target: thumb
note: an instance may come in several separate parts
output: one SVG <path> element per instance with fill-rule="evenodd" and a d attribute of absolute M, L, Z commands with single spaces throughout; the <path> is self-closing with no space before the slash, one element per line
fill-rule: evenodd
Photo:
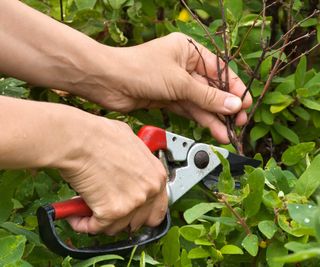
<path fill-rule="evenodd" d="M 190 83 L 189 81 L 187 88 L 185 88 L 188 100 L 194 103 L 203 109 L 208 111 L 227 115 L 230 114 L 237 113 L 242 108 L 242 103 L 241 99 L 233 94 L 223 91 L 219 89 L 202 83 L 192 78 Z"/>

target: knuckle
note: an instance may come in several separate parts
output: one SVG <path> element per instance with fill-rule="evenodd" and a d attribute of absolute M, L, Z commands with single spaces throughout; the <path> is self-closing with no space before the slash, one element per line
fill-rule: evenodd
<path fill-rule="evenodd" d="M 203 102 L 205 106 L 211 106 L 215 105 L 216 101 L 217 101 L 218 93 L 218 89 L 207 86 L 206 91 L 203 98 Z"/>
<path fill-rule="evenodd" d="M 173 32 L 169 34 L 168 37 L 176 39 L 182 39 L 186 40 L 184 39 L 188 36 L 180 32 Z"/>
<path fill-rule="evenodd" d="M 161 212 L 158 216 L 150 216 L 147 220 L 145 224 L 150 227 L 155 227 L 161 224 L 161 223 L 164 219 L 166 213 Z"/>
<path fill-rule="evenodd" d="M 108 228 L 104 230 L 104 233 L 109 236 L 114 236 L 119 232 L 114 229 Z"/>

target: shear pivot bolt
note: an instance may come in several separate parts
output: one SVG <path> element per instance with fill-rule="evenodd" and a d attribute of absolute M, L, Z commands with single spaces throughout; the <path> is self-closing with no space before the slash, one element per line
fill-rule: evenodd
<path fill-rule="evenodd" d="M 194 158 L 194 162 L 197 168 L 202 169 L 206 168 L 208 166 L 209 162 L 209 156 L 207 152 L 202 150 L 196 153 Z"/>

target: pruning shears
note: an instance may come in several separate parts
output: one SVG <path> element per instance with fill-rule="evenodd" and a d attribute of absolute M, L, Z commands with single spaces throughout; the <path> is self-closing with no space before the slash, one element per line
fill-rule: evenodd
<path fill-rule="evenodd" d="M 218 177 L 222 169 L 219 158 L 214 151 L 218 152 L 229 161 L 230 165 L 231 174 L 235 176 L 243 174 L 245 165 L 249 165 L 255 167 L 259 166 L 260 162 L 256 160 L 234 154 L 223 148 L 202 143 L 198 143 L 189 138 L 163 130 L 163 129 L 151 126 L 143 126 L 138 133 L 138 136 L 153 153 L 158 153 L 158 156 L 168 171 L 167 187 L 166 187 L 170 206 L 179 199 L 195 185 L 202 180 L 208 187 L 213 177 Z M 39 228 L 39 233 L 42 240 L 48 248 L 59 255 L 82 259 L 111 253 L 120 254 L 126 253 L 136 246 L 142 246 L 160 239 L 167 233 L 170 227 L 171 220 L 169 210 L 164 220 L 158 227 L 152 228 L 147 228 L 143 233 L 126 240 L 97 247 L 74 248 L 67 245 L 59 238 L 55 229 L 54 221 L 66 218 L 70 216 L 91 216 L 92 212 L 82 198 L 78 197 L 63 202 L 59 202 L 39 207 L 37 213 Z"/>

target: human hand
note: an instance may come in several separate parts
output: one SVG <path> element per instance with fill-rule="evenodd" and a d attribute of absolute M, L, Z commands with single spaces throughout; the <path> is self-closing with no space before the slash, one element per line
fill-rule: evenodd
<path fill-rule="evenodd" d="M 130 231 L 135 231 L 143 225 L 154 226 L 160 224 L 164 217 L 167 209 L 168 203 L 166 189 L 166 171 L 158 159 L 151 153 L 147 147 L 132 131 L 128 125 L 122 122 L 110 120 L 90 115 L 81 123 L 81 127 L 85 133 L 85 138 L 75 151 L 70 153 L 70 159 L 63 159 L 64 162 L 70 162 L 61 172 L 65 179 L 80 195 L 93 212 L 92 217 L 71 217 L 67 219 L 75 231 L 90 233 L 104 232 L 110 236 L 129 227 Z"/>
<path fill-rule="evenodd" d="M 218 119 L 217 114 L 237 114 L 235 121 L 238 126 L 246 123 L 247 117 L 244 110 L 250 106 L 253 101 L 248 93 L 242 103 L 240 98 L 245 90 L 245 86 L 239 77 L 230 69 L 229 74 L 230 94 L 208 85 L 207 80 L 203 77 L 205 72 L 202 60 L 199 53 L 192 44 L 188 41 L 189 37 L 180 33 L 174 33 L 167 36 L 137 46 L 125 48 L 114 48 L 113 55 L 109 60 L 116 62 L 108 81 L 104 83 L 104 88 L 95 87 L 86 97 L 110 109 L 126 112 L 140 108 L 164 107 L 169 110 L 193 119 L 205 127 L 209 128 L 213 136 L 221 143 L 229 143 L 226 126 Z M 217 57 L 201 45 L 193 41 L 199 50 L 205 62 L 208 76 L 212 79 L 217 79 Z M 221 70 L 224 65 L 221 60 Z"/>

